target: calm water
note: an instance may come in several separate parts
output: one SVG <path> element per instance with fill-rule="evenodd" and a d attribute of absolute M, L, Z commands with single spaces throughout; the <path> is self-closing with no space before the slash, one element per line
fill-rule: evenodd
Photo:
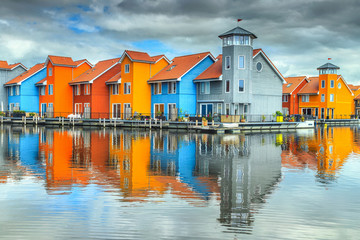
<path fill-rule="evenodd" d="M 7 127 L 2 126 L 0 135 L 0 239 L 225 239 L 359 239 L 360 201 L 360 130 L 352 127 L 305 130 L 292 133 L 272 133 L 241 135 L 213 135 L 158 131 L 145 132 L 133 130 L 98 130 Z"/>

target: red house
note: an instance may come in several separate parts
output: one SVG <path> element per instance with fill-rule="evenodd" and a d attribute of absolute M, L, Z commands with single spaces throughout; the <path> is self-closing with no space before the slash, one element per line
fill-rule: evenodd
<path fill-rule="evenodd" d="M 69 83 L 73 88 L 73 113 L 84 118 L 109 118 L 109 91 L 106 85 L 106 81 L 111 80 L 114 76 L 119 75 L 121 70 L 121 66 L 119 62 L 120 58 L 116 58 L 98 62 L 95 66 L 82 74 L 78 77 L 73 80 Z"/>
<path fill-rule="evenodd" d="M 283 85 L 282 107 L 284 115 L 288 115 L 299 114 L 299 100 L 298 93 L 309 81 L 309 79 L 305 76 L 300 76 L 298 77 L 291 77 L 285 78 L 285 79 L 287 83 Z"/>

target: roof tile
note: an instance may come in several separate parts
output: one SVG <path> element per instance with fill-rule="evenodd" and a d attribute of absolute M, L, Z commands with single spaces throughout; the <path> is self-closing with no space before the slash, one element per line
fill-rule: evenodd
<path fill-rule="evenodd" d="M 310 82 L 303 87 L 298 93 L 299 94 L 318 94 L 319 90 L 319 77 L 310 77 L 308 78 Z"/>
<path fill-rule="evenodd" d="M 285 79 L 287 83 L 283 84 L 283 94 L 289 94 L 293 92 L 299 85 L 302 81 L 306 79 L 306 76 L 300 76 L 298 77 L 289 77 L 285 78 Z"/>
<path fill-rule="evenodd" d="M 202 73 L 197 77 L 196 76 L 195 80 L 215 79 L 219 79 L 222 74 L 222 55 L 220 54 L 216 59 L 218 60 L 211 65 Z"/>
<path fill-rule="evenodd" d="M 44 63 L 41 63 L 37 64 L 25 72 L 11 80 L 4 84 L 7 85 L 16 84 L 20 83 L 33 75 L 39 71 L 44 68 Z"/>
<path fill-rule="evenodd" d="M 183 56 L 176 57 L 173 59 L 171 64 L 166 67 L 149 80 L 149 82 L 155 81 L 170 80 L 178 79 L 181 77 L 192 68 L 196 65 L 207 56 L 210 55 L 212 56 L 210 52 L 203 52 L 205 53 L 201 53 Z"/>

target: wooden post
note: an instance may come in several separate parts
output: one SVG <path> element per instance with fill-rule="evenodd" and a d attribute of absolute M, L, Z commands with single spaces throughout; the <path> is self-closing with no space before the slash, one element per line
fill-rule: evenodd
<path fill-rule="evenodd" d="M 26 125 L 26 116 L 24 116 L 24 125 Z"/>
<path fill-rule="evenodd" d="M 3 116 L 1 116 L 1 124 L 3 124 Z"/>
<path fill-rule="evenodd" d="M 103 120 L 103 127 L 105 128 L 106 127 L 105 118 Z"/>
<path fill-rule="evenodd" d="M 214 120 L 212 120 L 212 126 L 214 126 Z"/>
<path fill-rule="evenodd" d="M 62 126 L 64 126 L 64 118 L 66 117 L 62 117 Z"/>
<path fill-rule="evenodd" d="M 196 126 L 198 126 L 198 120 L 196 120 Z"/>
<path fill-rule="evenodd" d="M 149 122 L 149 127 L 151 131 L 151 129 L 152 119 L 150 119 Z"/>
<path fill-rule="evenodd" d="M 162 119 L 160 119 L 160 129 L 162 129 Z"/>

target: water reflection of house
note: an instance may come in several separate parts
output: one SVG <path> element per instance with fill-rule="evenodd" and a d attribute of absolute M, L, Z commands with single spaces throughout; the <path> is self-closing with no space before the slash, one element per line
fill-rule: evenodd
<path fill-rule="evenodd" d="M 198 139 L 197 158 L 197 165 L 209 166 L 201 169 L 208 170 L 209 174 L 217 172 L 221 178 L 220 179 L 221 187 L 220 222 L 230 227 L 239 228 L 239 232 L 244 232 L 251 225 L 254 220 L 253 214 L 261 207 L 261 203 L 265 202 L 267 197 L 272 191 L 274 187 L 279 181 L 281 177 L 281 147 L 276 145 L 276 136 L 272 134 L 263 134 L 259 135 L 229 135 L 221 136 L 203 135 Z"/>
<path fill-rule="evenodd" d="M 288 147 L 282 154 L 282 165 L 289 168 L 308 168 L 317 170 L 317 177 L 320 182 L 328 182 L 336 178 L 336 174 L 343 165 L 351 153 L 356 152 L 360 152 L 358 146 L 357 148 L 353 129 L 346 127 L 347 128 L 339 127 L 332 128 L 317 128 L 314 133 L 315 134 L 305 137 L 295 137 L 295 135 L 286 135 L 286 144 Z"/>
<path fill-rule="evenodd" d="M 39 143 L 40 141 L 39 150 L 40 159 L 46 162 L 46 186 L 48 191 L 52 193 L 59 193 L 70 190 L 74 184 L 80 184 L 84 185 L 88 184 L 93 180 L 97 180 L 97 175 L 93 173 L 102 169 L 108 160 L 109 152 L 109 144 L 108 135 L 100 131 L 96 131 L 92 132 L 88 131 L 69 131 L 46 129 L 41 129 Z"/>
<path fill-rule="evenodd" d="M 219 192 L 216 178 L 212 178 L 207 175 L 203 175 L 203 170 L 197 166 L 196 157 L 196 153 L 197 143 L 192 135 L 164 132 L 160 131 L 158 132 L 154 132 L 151 137 L 151 161 L 152 173 L 159 176 L 157 179 L 169 185 L 173 193 L 183 198 L 187 198 L 207 200 L 209 199 L 211 194 Z"/>

